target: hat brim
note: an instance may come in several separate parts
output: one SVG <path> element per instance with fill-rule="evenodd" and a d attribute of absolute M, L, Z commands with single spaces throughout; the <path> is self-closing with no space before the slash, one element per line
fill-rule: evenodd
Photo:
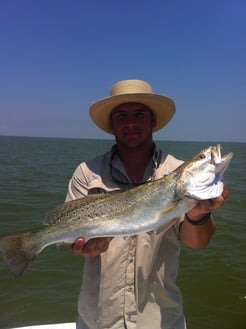
<path fill-rule="evenodd" d="M 113 131 L 111 127 L 110 118 L 112 110 L 119 105 L 124 103 L 128 103 L 132 102 L 141 103 L 147 106 L 151 109 L 155 116 L 156 120 L 156 125 L 153 129 L 153 132 L 157 131 L 164 127 L 171 119 L 175 112 L 175 104 L 172 99 L 162 95 L 146 93 L 137 93 L 135 94 L 123 94 L 109 97 L 102 99 L 91 105 L 89 112 L 92 119 L 97 126 L 104 131 L 110 134 L 113 134 Z"/>

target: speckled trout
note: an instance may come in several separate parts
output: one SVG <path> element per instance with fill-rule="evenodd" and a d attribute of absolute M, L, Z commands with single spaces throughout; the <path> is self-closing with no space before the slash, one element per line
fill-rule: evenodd
<path fill-rule="evenodd" d="M 96 237 L 105 237 L 128 236 L 159 229 L 166 230 L 180 220 L 180 216 L 195 206 L 198 200 L 217 198 L 223 192 L 223 175 L 229 164 L 233 154 L 229 153 L 221 157 L 220 145 L 213 147 L 211 146 L 201 152 L 169 174 L 158 180 L 152 181 L 127 191 L 110 194 L 102 194 L 92 195 L 65 203 L 52 211 L 45 220 L 46 227 L 35 233 L 25 233 L 7 236 L 0 238 L 0 252 L 11 270 L 15 276 L 20 276 L 43 249 L 51 244 L 68 243 L 72 244 L 79 237 L 83 237 L 87 240 Z"/>

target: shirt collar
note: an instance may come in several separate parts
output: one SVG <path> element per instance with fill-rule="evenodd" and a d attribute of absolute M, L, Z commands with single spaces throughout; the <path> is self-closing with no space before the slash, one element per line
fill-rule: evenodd
<path fill-rule="evenodd" d="M 114 180 L 118 183 L 122 184 L 133 185 L 128 176 L 125 169 L 124 165 L 121 160 L 117 152 L 116 145 L 114 145 L 111 149 L 110 155 L 111 153 L 110 161 L 111 175 Z M 157 148 L 155 143 L 153 143 L 153 153 L 151 161 L 146 168 L 145 174 L 144 176 L 143 183 L 147 181 L 151 181 L 154 176 L 155 171 L 159 166 L 161 162 L 161 157 L 162 151 L 158 148 Z"/>

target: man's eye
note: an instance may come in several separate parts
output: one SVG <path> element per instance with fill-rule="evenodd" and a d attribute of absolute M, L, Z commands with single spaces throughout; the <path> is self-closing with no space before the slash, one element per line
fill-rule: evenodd
<path fill-rule="evenodd" d="M 145 113 L 141 112 L 139 112 L 135 115 L 139 118 L 141 118 L 145 116 Z"/>
<path fill-rule="evenodd" d="M 143 118 L 145 118 L 147 116 L 147 112 L 143 111 L 144 112 L 140 111 L 136 113 L 135 116 L 140 119 Z"/>
<path fill-rule="evenodd" d="M 123 119 L 127 116 L 123 113 L 119 113 L 115 115 L 115 118 L 119 119 Z"/>

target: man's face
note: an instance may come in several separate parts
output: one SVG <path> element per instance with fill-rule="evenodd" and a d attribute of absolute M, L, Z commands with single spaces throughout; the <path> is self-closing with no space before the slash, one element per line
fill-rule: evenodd
<path fill-rule="evenodd" d="M 156 122 L 153 114 L 149 108 L 143 104 L 139 103 L 125 103 L 120 105 L 113 110 L 111 114 L 111 124 L 117 141 L 123 143 L 129 147 L 135 147 L 141 144 L 151 140 L 152 142 L 152 130 L 155 126 Z"/>

